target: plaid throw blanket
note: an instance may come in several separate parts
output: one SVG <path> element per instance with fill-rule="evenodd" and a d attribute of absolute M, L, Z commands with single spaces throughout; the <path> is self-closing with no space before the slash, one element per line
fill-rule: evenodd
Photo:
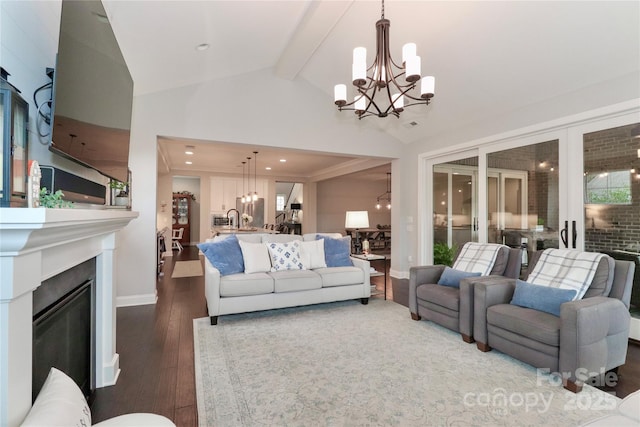
<path fill-rule="evenodd" d="M 499 244 L 468 242 L 465 243 L 458 256 L 453 266 L 454 269 L 469 272 L 481 273 L 481 275 L 485 276 L 489 274 L 493 268 L 499 251 L 504 245 Z"/>
<path fill-rule="evenodd" d="M 590 286 L 601 258 L 605 256 L 605 254 L 562 249 L 545 249 L 535 266 L 533 271 L 528 275 L 527 282 L 538 285 L 549 286 L 564 289 L 576 290 L 575 300 L 581 299 L 584 295 Z"/>

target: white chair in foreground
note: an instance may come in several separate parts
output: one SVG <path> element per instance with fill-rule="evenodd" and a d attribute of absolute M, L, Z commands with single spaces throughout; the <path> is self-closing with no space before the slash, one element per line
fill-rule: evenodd
<path fill-rule="evenodd" d="M 183 250 L 183 246 L 181 245 L 180 240 L 183 238 L 184 228 L 180 227 L 182 228 L 172 230 L 172 250 L 176 250 L 181 251 Z"/>
<path fill-rule="evenodd" d="M 582 425 L 582 427 L 623 427 L 640 426 L 640 389 L 624 398 L 619 404 L 617 408 L 610 414 L 588 422 Z"/>
<path fill-rule="evenodd" d="M 64 373 L 55 368 L 51 368 L 50 372 L 31 409 L 21 425 L 23 427 L 36 427 L 91 426 L 91 413 L 83 393 L 73 380 Z M 175 427 L 174 423 L 164 416 L 148 413 L 134 413 L 118 416 L 93 425 L 100 427 L 133 427 Z"/>

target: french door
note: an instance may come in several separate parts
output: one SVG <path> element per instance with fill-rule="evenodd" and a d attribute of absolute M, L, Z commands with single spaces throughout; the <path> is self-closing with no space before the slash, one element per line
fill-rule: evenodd
<path fill-rule="evenodd" d="M 550 129 L 489 143 L 485 143 L 458 155 L 452 154 L 426 159 L 423 180 L 426 199 L 419 207 L 428 213 L 422 219 L 428 231 L 427 240 L 421 241 L 420 256 L 422 262 L 432 262 L 434 247 L 439 244 L 460 245 L 467 241 L 496 242 L 522 248 L 524 266 L 533 253 L 548 248 L 563 248 L 606 253 L 617 259 L 636 260 L 635 287 L 632 291 L 630 312 L 632 317 L 630 337 L 640 341 L 640 198 L 640 113 L 635 109 L 574 122 Z M 525 267 L 521 276 L 527 275 Z"/>
<path fill-rule="evenodd" d="M 523 265 L 533 252 L 549 248 L 563 248 L 606 253 L 617 259 L 635 260 L 637 264 L 635 282 L 637 287 L 633 290 L 630 311 L 632 316 L 631 337 L 640 340 L 640 291 L 638 283 L 640 275 L 640 186 L 640 137 L 634 137 L 636 129 L 640 130 L 637 114 L 629 114 L 573 126 L 546 134 L 513 140 L 480 149 L 480 159 L 486 158 L 486 164 L 480 170 L 480 181 L 486 179 L 486 187 L 480 186 L 479 201 L 486 200 L 487 205 L 479 207 L 481 230 L 486 230 L 486 241 L 503 243 L 513 247 L 521 246 L 526 254 L 523 258 Z M 518 207 L 516 194 L 523 194 L 528 211 L 517 212 Z M 511 181 L 510 186 L 495 172 L 495 168 L 503 168 Z M 521 191 L 522 183 L 518 183 L 517 176 L 526 181 L 527 190 Z M 510 203 L 499 203 L 505 197 L 514 198 Z"/>
<path fill-rule="evenodd" d="M 569 175 L 567 179 L 568 199 L 567 213 L 563 225 L 565 238 L 561 241 L 566 247 L 589 251 L 606 253 L 616 259 L 636 261 L 636 269 L 631 298 L 631 338 L 640 340 L 640 134 L 639 114 L 635 113 L 569 128 L 566 156 Z"/>

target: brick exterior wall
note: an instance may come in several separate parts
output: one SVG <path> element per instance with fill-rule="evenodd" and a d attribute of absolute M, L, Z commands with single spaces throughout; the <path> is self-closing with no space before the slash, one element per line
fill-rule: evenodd
<path fill-rule="evenodd" d="M 636 173 L 630 173 L 631 183 L 631 204 L 619 205 L 589 204 L 585 205 L 585 250 L 592 251 L 640 248 L 640 179 L 638 175 L 640 171 L 640 160 L 636 151 L 640 148 L 640 139 L 631 139 L 630 130 L 634 125 L 620 127 L 591 133 L 584 136 L 584 154 L 585 172 L 595 172 L 636 169 Z"/>

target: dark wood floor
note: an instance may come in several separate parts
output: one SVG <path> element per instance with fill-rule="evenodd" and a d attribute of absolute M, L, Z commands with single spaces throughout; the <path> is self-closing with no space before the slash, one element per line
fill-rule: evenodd
<path fill-rule="evenodd" d="M 197 247 L 187 247 L 181 252 L 173 251 L 173 258 L 166 258 L 163 274 L 157 282 L 158 300 L 156 305 L 117 308 L 117 351 L 120 356 L 121 373 L 116 385 L 96 390 L 95 397 L 91 409 L 94 423 L 115 416 L 132 412 L 151 412 L 163 415 L 171 419 L 180 427 L 197 425 L 193 345 L 193 319 L 207 316 L 204 294 L 204 277 L 193 277 L 172 279 L 173 261 L 198 259 Z"/>
<path fill-rule="evenodd" d="M 173 252 L 174 256 L 166 259 L 163 274 L 157 282 L 158 302 L 154 305 L 117 308 L 117 351 L 120 356 L 121 373 L 116 385 L 96 390 L 91 408 L 94 423 L 122 414 L 134 412 L 151 412 L 164 415 L 173 420 L 178 427 L 197 426 L 197 415 L 194 374 L 193 337 L 192 319 L 207 316 L 204 294 L 204 277 L 178 278 L 172 280 L 173 262 L 180 260 L 198 260 L 198 252 L 196 247 L 186 247 L 182 252 Z M 640 388 L 640 343 L 630 343 L 626 364 L 618 370 L 619 380 L 616 387 L 605 389 L 615 392 L 618 397 L 623 397 Z M 381 291 L 383 286 L 382 276 L 372 280 Z M 391 280 L 388 280 L 387 298 L 392 299 Z"/>

